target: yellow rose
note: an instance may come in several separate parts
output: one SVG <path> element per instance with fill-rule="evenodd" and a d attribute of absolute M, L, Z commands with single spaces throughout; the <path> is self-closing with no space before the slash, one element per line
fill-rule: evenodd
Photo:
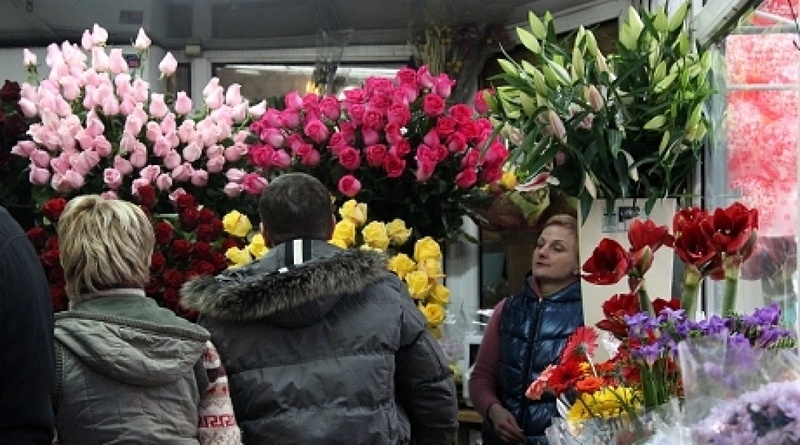
<path fill-rule="evenodd" d="M 507 171 L 503 173 L 503 174 L 500 180 L 500 184 L 504 189 L 511 190 L 515 188 L 518 183 L 516 174 L 512 171 Z"/>
<path fill-rule="evenodd" d="M 414 271 L 407 274 L 404 278 L 408 287 L 409 291 L 413 299 L 423 300 L 429 295 L 431 288 L 429 278 L 425 272 L 421 271 Z"/>
<path fill-rule="evenodd" d="M 445 277 L 442 270 L 442 265 L 440 259 L 426 259 L 419 262 L 417 269 L 420 270 L 425 271 L 429 277 L 434 279 L 441 278 Z"/>
<path fill-rule="evenodd" d="M 340 216 L 344 219 L 352 221 L 357 227 L 363 226 L 367 219 L 367 204 L 358 202 L 352 199 L 345 202 L 339 210 Z"/>
<path fill-rule="evenodd" d="M 347 248 L 355 244 L 355 234 L 356 226 L 352 221 L 347 219 L 343 219 L 337 223 L 334 229 L 332 238 L 340 240 L 344 244 L 343 248 Z"/>
<path fill-rule="evenodd" d="M 259 234 L 254 235 L 248 247 L 248 249 L 252 255 L 256 258 L 261 258 L 267 253 L 268 249 L 266 245 L 262 233 L 257 233 Z"/>
<path fill-rule="evenodd" d="M 338 238 L 334 238 L 330 240 L 329 239 L 329 243 L 333 245 L 343 249 L 347 249 L 348 247 L 346 243 L 342 240 Z"/>
<path fill-rule="evenodd" d="M 446 315 L 446 311 L 441 305 L 433 303 L 429 303 L 431 304 L 424 305 L 421 309 L 427 320 L 429 324 L 433 326 L 437 326 L 441 325 L 444 321 Z"/>
<path fill-rule="evenodd" d="M 222 221 L 223 223 L 224 230 L 231 235 L 243 238 L 252 230 L 252 224 L 247 216 L 235 210 L 233 210 L 224 216 Z"/>
<path fill-rule="evenodd" d="M 396 273 L 400 279 L 404 279 L 407 274 L 416 270 L 416 264 L 408 255 L 400 253 L 394 256 L 390 259 L 388 265 L 389 269 Z"/>
<path fill-rule="evenodd" d="M 231 247 L 226 251 L 225 255 L 231 264 L 231 267 L 237 267 L 248 264 L 252 261 L 252 257 L 247 249 L 241 249 L 237 247 Z"/>
<path fill-rule="evenodd" d="M 449 304 L 450 298 L 450 290 L 445 286 L 436 282 L 432 287 L 429 298 L 433 302 L 445 306 Z"/>
<path fill-rule="evenodd" d="M 411 230 L 407 228 L 405 222 L 401 219 L 397 218 L 387 224 L 386 229 L 392 245 L 400 246 L 406 243 L 409 238 L 411 234 Z"/>
<path fill-rule="evenodd" d="M 368 224 L 362 231 L 365 244 L 370 247 L 381 250 L 385 250 L 389 244 L 389 239 L 385 225 L 382 222 L 374 221 Z"/>
<path fill-rule="evenodd" d="M 441 249 L 438 243 L 431 237 L 426 237 L 419 240 L 415 243 L 414 254 L 414 258 L 417 262 L 421 262 L 427 259 L 435 259 L 440 260 L 442 257 Z"/>

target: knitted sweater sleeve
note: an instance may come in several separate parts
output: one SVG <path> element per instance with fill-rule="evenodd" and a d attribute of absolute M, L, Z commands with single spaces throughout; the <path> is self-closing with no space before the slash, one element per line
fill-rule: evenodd
<path fill-rule="evenodd" d="M 208 379 L 209 385 L 201 398 L 198 408 L 198 438 L 201 445 L 241 445 L 241 434 L 236 421 L 230 396 L 228 381 L 226 374 L 218 353 L 214 345 L 208 340 L 205 347 L 203 355 L 203 363 Z"/>
<path fill-rule="evenodd" d="M 473 369 L 468 379 L 470 400 L 477 411 L 486 419 L 489 408 L 496 403 L 500 403 L 497 393 L 497 382 L 500 364 L 499 344 L 500 330 L 500 320 L 506 299 L 496 305 L 484 332 Z"/>

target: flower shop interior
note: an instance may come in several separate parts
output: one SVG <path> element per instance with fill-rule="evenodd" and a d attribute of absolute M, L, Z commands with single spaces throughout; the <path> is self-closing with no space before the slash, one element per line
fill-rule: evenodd
<path fill-rule="evenodd" d="M 47 269 L 58 269 L 47 241 L 59 209 L 55 199 L 97 192 L 143 204 L 148 186 L 156 224 L 181 222 L 185 215 L 168 206 L 178 188 L 225 225 L 234 211 L 253 222 L 243 233 L 211 244 L 218 260 L 191 272 L 213 273 L 258 259 L 252 236 L 258 219 L 254 198 L 276 174 L 303 170 L 326 179 L 342 220 L 355 215 L 356 226 L 333 233 L 343 247 L 366 246 L 408 255 L 393 264 L 427 318 L 454 370 L 462 399 L 460 443 L 480 443 L 480 416 L 470 409 L 466 381 L 492 307 L 518 290 L 531 267 L 531 256 L 546 218 L 562 212 L 577 216 L 585 325 L 600 327 L 602 343 L 619 343 L 620 337 L 605 328 L 648 306 L 682 308 L 690 320 L 780 308 L 774 324 L 798 333 L 797 303 L 798 159 L 800 132 L 800 32 L 797 0 L 394 0 L 390 2 L 363 0 L 134 0 L 126 2 L 16 0 L 0 3 L 0 81 L 5 80 L 1 99 L 0 201 L 26 229 L 42 229 L 31 237 Z M 406 68 L 431 81 L 410 93 L 408 117 L 391 136 L 388 122 L 363 132 L 363 145 L 326 153 L 341 129 L 359 127 L 373 117 L 364 108 L 324 114 L 326 128 L 293 130 L 286 115 L 305 116 L 309 94 L 335 108 L 377 91 Z M 100 89 L 66 79 L 90 65 L 94 72 L 127 73 L 148 83 L 141 101 L 160 134 L 151 137 L 149 124 L 140 123 L 142 145 L 112 132 L 114 116 L 133 113 L 122 100 L 107 100 Z M 188 319 L 196 315 L 179 307 L 177 289 L 193 265 L 178 266 L 168 243 L 159 247 L 162 275 L 147 292 Z M 222 114 L 231 120 L 220 137 L 193 149 L 159 149 L 159 136 L 168 133 L 168 114 L 177 146 L 193 138 L 182 133 L 189 115 L 198 123 Z M 49 270 L 55 310 L 66 309 L 65 295 L 56 271 Z M 46 127 L 73 115 L 78 129 L 66 132 Z M 398 166 L 388 160 L 403 143 L 412 156 Z M 432 91 L 444 99 L 438 113 L 433 102 L 415 100 Z M 414 256 L 434 245 L 436 265 Z M 203 236 L 195 223 L 184 239 L 192 244 Z M 125 171 L 108 152 L 130 154 Z M 89 133 L 101 114 L 107 136 Z M 452 116 L 444 123 L 429 119 L 436 113 Z M 145 163 L 132 160 L 138 149 L 145 150 Z M 85 142 L 98 136 L 108 144 Z M 691 388 L 680 389 L 687 402 Z"/>

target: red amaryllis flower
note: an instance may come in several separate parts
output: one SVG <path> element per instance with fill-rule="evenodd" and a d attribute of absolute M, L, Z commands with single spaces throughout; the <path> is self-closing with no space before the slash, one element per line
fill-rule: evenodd
<path fill-rule="evenodd" d="M 710 239 L 701 228 L 699 221 L 695 223 L 684 225 L 680 235 L 675 239 L 674 250 L 686 265 L 692 265 L 703 271 L 707 265 L 717 254 L 716 250 Z"/>
<path fill-rule="evenodd" d="M 64 198 L 58 197 L 60 198 L 53 198 L 47 201 L 41 209 L 42 213 L 48 220 L 53 221 L 57 221 L 63 212 L 65 207 L 68 201 Z"/>
<path fill-rule="evenodd" d="M 754 231 L 758 229 L 758 213 L 756 209 L 749 209 L 738 201 L 725 209 L 716 209 L 712 217 L 706 219 L 701 223 L 701 227 L 719 252 L 729 254 L 742 254 L 744 250 L 748 250 L 747 255 L 752 251 L 752 246 L 748 249 L 744 249 L 748 243 L 752 244 L 755 239 Z"/>
<path fill-rule="evenodd" d="M 687 207 L 679 210 L 673 217 L 673 230 L 675 238 L 677 239 L 683 231 L 685 226 L 690 225 L 707 218 L 708 216 L 707 212 L 696 207 Z"/>
<path fill-rule="evenodd" d="M 594 325 L 599 329 L 609 332 L 617 338 L 620 339 L 627 337 L 628 329 L 627 323 L 623 320 L 625 315 L 634 315 L 640 311 L 638 298 L 635 293 L 626 293 L 622 294 L 615 294 L 603 303 L 602 307 L 605 318 Z"/>
<path fill-rule="evenodd" d="M 668 308 L 673 309 L 671 310 L 676 310 L 680 309 L 681 305 L 681 300 L 674 298 L 667 300 L 662 298 L 658 298 L 652 302 L 653 309 L 655 314 L 659 314 L 663 309 Z"/>
<path fill-rule="evenodd" d="M 614 284 L 619 282 L 629 272 L 631 265 L 631 261 L 630 256 L 618 242 L 612 239 L 604 238 L 594 250 L 591 257 L 584 263 L 583 268 L 584 273 L 583 278 L 587 281 L 594 284 L 601 285 Z"/>
<path fill-rule="evenodd" d="M 585 360 L 591 357 L 598 346 L 597 342 L 598 336 L 595 330 L 589 327 L 582 326 L 577 328 L 569 338 L 560 358 L 561 362 L 572 359 L 579 360 Z"/>
<path fill-rule="evenodd" d="M 663 245 L 671 246 L 673 242 L 673 237 L 669 234 L 669 230 L 667 226 L 658 226 L 650 219 L 645 220 L 635 219 L 632 222 L 628 231 L 628 238 L 631 246 L 630 249 L 631 252 L 636 252 L 647 246 L 654 252 L 658 250 Z"/>

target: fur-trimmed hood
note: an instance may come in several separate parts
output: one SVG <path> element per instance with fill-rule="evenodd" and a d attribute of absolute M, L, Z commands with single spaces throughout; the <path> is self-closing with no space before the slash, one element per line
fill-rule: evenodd
<path fill-rule="evenodd" d="M 320 319 L 345 295 L 359 292 L 369 285 L 386 277 L 391 273 L 387 268 L 388 259 L 384 253 L 366 250 L 343 250 L 324 241 L 314 240 L 294 240 L 295 254 L 291 249 L 292 242 L 275 246 L 260 260 L 250 265 L 228 271 L 215 277 L 209 276 L 199 277 L 184 284 L 181 290 L 181 302 L 185 307 L 195 309 L 202 315 L 222 320 L 239 321 L 265 319 L 284 327 L 306 326 Z"/>

